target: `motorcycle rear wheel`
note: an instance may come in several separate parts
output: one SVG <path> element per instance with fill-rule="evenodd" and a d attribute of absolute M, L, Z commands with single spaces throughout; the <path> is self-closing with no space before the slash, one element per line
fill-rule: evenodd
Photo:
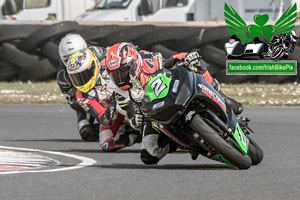
<path fill-rule="evenodd" d="M 202 139 L 220 155 L 223 157 L 235 166 L 239 168 L 240 169 L 249 169 L 252 164 L 251 158 L 248 156 L 243 155 L 242 153 L 230 144 L 228 143 L 211 127 L 197 114 L 197 116 L 196 114 L 191 122 L 191 127 Z"/>

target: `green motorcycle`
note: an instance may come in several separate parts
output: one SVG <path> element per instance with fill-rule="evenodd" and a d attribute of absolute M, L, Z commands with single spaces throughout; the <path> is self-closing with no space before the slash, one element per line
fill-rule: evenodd
<path fill-rule="evenodd" d="M 233 165 L 240 169 L 247 169 L 252 165 L 256 165 L 260 163 L 263 157 L 263 150 L 248 136 L 252 131 L 248 126 L 249 118 L 241 117 L 237 118 L 231 108 L 215 89 L 199 74 L 187 70 L 181 66 L 164 71 L 150 80 L 146 86 L 145 95 L 141 108 L 141 110 L 147 119 L 152 121 L 153 126 L 185 149 L 188 149 L 194 159 L 200 154 L 210 159 L 216 160 L 228 164 Z"/>

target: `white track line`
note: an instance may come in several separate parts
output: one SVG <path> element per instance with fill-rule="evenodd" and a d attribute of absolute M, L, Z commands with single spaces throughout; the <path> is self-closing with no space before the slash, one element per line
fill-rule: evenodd
<path fill-rule="evenodd" d="M 69 167 L 65 167 L 56 169 L 38 170 L 17 171 L 1 172 L 0 173 L 1 174 L 7 174 L 26 173 L 47 172 L 54 172 L 71 170 L 78 169 L 85 167 L 90 166 L 98 162 L 93 159 L 86 157 L 76 155 L 72 154 L 65 153 L 52 151 L 47 151 L 35 149 L 22 148 L 10 147 L 4 146 L 0 146 L 0 149 L 7 149 L 25 151 L 38 152 L 43 153 L 59 155 L 68 157 L 76 159 L 83 161 L 77 165 Z"/>

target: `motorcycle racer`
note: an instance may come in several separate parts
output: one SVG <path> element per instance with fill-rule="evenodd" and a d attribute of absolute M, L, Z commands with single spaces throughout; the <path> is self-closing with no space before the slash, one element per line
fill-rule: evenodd
<path fill-rule="evenodd" d="M 76 98 L 79 105 L 87 112 L 98 121 L 101 123 L 99 137 L 100 147 L 105 151 L 117 150 L 118 149 L 133 145 L 137 138 L 136 132 L 130 131 L 126 133 L 123 132 L 118 135 L 118 131 L 125 117 L 119 113 L 115 112 L 116 108 L 114 97 L 114 91 L 116 86 L 113 83 L 105 70 L 104 63 L 105 54 L 97 55 L 93 53 L 90 49 L 85 49 L 76 52 L 69 57 L 67 64 L 67 71 L 73 85 L 77 89 L 76 94 Z"/>
<path fill-rule="evenodd" d="M 77 127 L 80 135 L 83 140 L 88 141 L 97 141 L 99 138 L 98 129 L 99 131 L 99 124 L 97 123 L 94 124 L 95 119 L 84 111 L 82 107 L 77 103 L 76 96 L 76 88 L 72 84 L 70 79 L 67 73 L 66 68 L 68 59 L 71 55 L 77 51 L 87 48 L 87 43 L 79 34 L 75 34 L 71 33 L 72 34 L 68 34 L 62 38 L 59 44 L 59 55 L 61 60 L 60 65 L 57 71 L 57 82 L 61 91 L 64 95 L 68 102 L 71 108 L 76 111 L 77 121 Z M 101 55 L 105 49 L 101 47 L 92 46 L 88 48 L 97 55 Z"/>
<path fill-rule="evenodd" d="M 291 34 L 278 34 L 273 36 L 270 41 L 267 45 L 268 46 L 268 50 L 265 55 L 266 57 L 270 57 L 273 59 L 280 59 L 278 58 L 288 59 L 289 55 L 289 51 L 291 53 L 293 52 L 296 45 L 296 42 L 299 37 L 299 34 L 294 30 L 293 30 L 289 33 Z"/>
<path fill-rule="evenodd" d="M 207 81 L 220 91 L 218 82 L 212 78 L 208 71 L 206 69 L 207 64 L 203 61 L 197 52 L 181 53 L 174 55 L 168 59 L 163 59 L 160 53 L 155 53 L 143 51 L 139 52 L 136 50 L 135 46 L 129 43 L 124 42 L 112 46 L 107 50 L 105 65 L 110 77 L 117 86 L 116 91 L 116 99 L 121 108 L 123 108 L 127 112 L 130 119 L 131 125 L 137 129 L 141 129 L 143 117 L 138 109 L 144 97 L 143 88 L 150 79 L 160 73 L 161 73 L 164 68 L 172 68 L 176 62 L 181 61 L 185 62 L 187 67 L 202 75 Z M 141 156 L 141 160 L 146 164 L 155 164 L 168 153 L 176 151 L 177 147 L 176 143 L 172 141 L 166 136 L 162 134 L 154 127 L 150 121 L 147 121 L 145 126 L 143 128 L 143 134 Z M 194 67 L 196 63 L 200 63 L 200 66 Z"/>

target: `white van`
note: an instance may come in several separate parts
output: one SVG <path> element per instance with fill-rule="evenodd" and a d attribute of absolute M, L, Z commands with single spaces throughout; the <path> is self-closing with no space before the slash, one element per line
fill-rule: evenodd
<path fill-rule="evenodd" d="M 0 4 L 2 12 L 2 18 L 16 20 L 36 20 L 40 21 L 49 20 L 66 20 L 87 21 L 159 21 L 174 22 L 195 21 L 195 6 L 198 2 L 195 0 L 0 0 Z"/>
<path fill-rule="evenodd" d="M 19 20 L 37 20 L 41 21 L 46 20 L 67 20 L 88 21 L 143 21 L 166 22 L 206 21 L 220 21 L 224 20 L 224 6 L 225 2 L 233 7 L 245 21 L 253 21 L 253 17 L 257 14 L 268 14 L 270 17 L 270 21 L 276 21 L 279 15 L 281 15 L 279 11 L 283 8 L 287 8 L 295 3 L 300 4 L 300 0 L 289 0 L 281 1 L 283 5 L 279 4 L 279 1 L 272 1 L 272 4 L 268 1 L 254 0 L 249 1 L 233 0 L 0 0 L 0 18 Z"/>
<path fill-rule="evenodd" d="M 17 20 L 32 20 L 36 21 L 36 20 L 40 21 L 49 20 L 72 20 L 79 15 L 89 9 L 93 8 L 95 5 L 95 0 L 0 0 L 0 4 L 2 12 L 2 18 L 6 19 Z"/>
<path fill-rule="evenodd" d="M 195 7 L 195 0 L 104 0 L 96 5 L 95 9 L 87 12 L 74 19 L 80 21 L 158 21 L 175 22 L 194 21 L 194 17 L 193 15 Z"/>

